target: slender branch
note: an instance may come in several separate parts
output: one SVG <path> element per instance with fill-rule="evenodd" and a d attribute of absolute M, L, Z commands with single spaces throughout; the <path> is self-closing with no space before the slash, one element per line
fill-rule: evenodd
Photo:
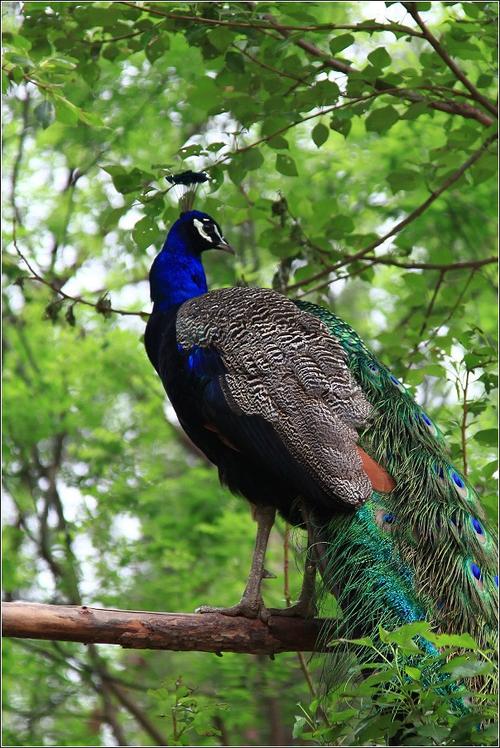
<path fill-rule="evenodd" d="M 463 288 L 458 296 L 454 305 L 447 316 L 434 331 L 432 335 L 427 339 L 427 344 L 436 337 L 443 326 L 447 324 L 454 315 L 457 310 L 462 302 L 463 299 L 476 272 L 476 268 L 473 268 Z"/>
<path fill-rule="evenodd" d="M 91 46 L 100 46 L 109 43 L 111 43 L 135 37 L 146 33 L 145 29 L 139 29 L 139 30 L 118 36 L 95 40 L 83 39 L 77 41 L 84 43 Z"/>
<path fill-rule="evenodd" d="M 447 316 L 431 334 L 425 341 L 425 345 L 428 346 L 437 336 L 442 327 L 447 324 L 454 315 L 461 303 L 477 270 L 476 268 L 472 268 L 468 278 L 457 298 L 455 303 Z M 418 350 L 419 344 L 417 344 L 411 353 L 406 367 L 406 372 L 412 367 L 412 361 L 415 354 Z M 397 326 L 400 327 L 401 323 Z"/>
<path fill-rule="evenodd" d="M 497 138 L 497 132 L 489 136 L 478 149 L 454 172 L 420 205 L 416 208 L 401 221 L 385 234 L 372 242 L 366 247 L 360 250 L 356 253 L 330 266 L 310 277 L 288 287 L 289 290 L 301 287 L 324 277 L 339 268 L 345 265 L 362 258 L 367 255 L 388 239 L 397 234 L 421 215 L 432 205 L 435 200 L 452 185 L 485 153 L 487 149 Z"/>
<path fill-rule="evenodd" d="M 422 33 L 425 38 L 457 78 L 471 94 L 475 100 L 483 106 L 496 117 L 498 117 L 498 113 L 497 109 L 493 103 L 479 92 L 450 56 L 446 50 L 440 43 L 427 26 L 419 14 L 417 8 L 417 4 L 413 2 L 404 2 L 403 5 L 413 18 L 422 31 Z"/>
<path fill-rule="evenodd" d="M 213 168 L 228 160 L 236 155 L 243 153 L 257 146 L 267 142 L 296 126 L 305 122 L 341 109 L 347 108 L 385 94 L 391 92 L 387 90 L 380 92 L 375 92 L 366 96 L 354 98 L 341 104 L 337 104 L 327 107 L 304 117 L 300 117 L 275 131 L 241 148 L 238 148 L 226 154 L 217 161 L 211 165 L 206 167 L 204 171 L 209 171 Z"/>
<path fill-rule="evenodd" d="M 431 300 L 425 312 L 419 334 L 420 339 L 427 327 L 427 324 L 431 316 L 438 294 L 446 274 L 446 270 L 441 269 L 437 280 Z M 407 368 L 410 368 L 419 348 L 420 340 L 417 340 L 412 349 L 408 357 L 408 361 Z"/>
<path fill-rule="evenodd" d="M 423 103 L 433 109 L 477 120 L 487 127 L 491 126 L 494 120 L 483 112 L 466 103 L 438 101 L 429 101 L 418 94 L 408 90 L 395 88 L 382 79 L 378 78 L 374 81 L 365 81 L 379 91 L 386 91 L 399 98 L 406 98 L 415 103 Z M 291 42 L 312 56 L 323 60 L 324 65 L 346 75 L 357 74 L 360 72 L 348 64 L 334 58 L 313 44 L 305 40 L 296 38 L 290 37 Z M 273 16 L 267 14 L 265 17 L 284 38 L 288 38 L 290 35 L 286 27 L 274 21 Z"/>
<path fill-rule="evenodd" d="M 123 688 L 112 679 L 103 674 L 103 681 L 108 689 L 115 697 L 120 704 L 131 714 L 132 714 L 138 723 L 156 742 L 157 746 L 168 746 L 165 736 L 160 732 L 149 718 L 146 712 L 140 709 L 137 705 L 136 701 L 129 696 Z"/>
<path fill-rule="evenodd" d="M 249 59 L 255 64 L 262 68 L 270 71 L 275 73 L 281 77 L 285 77 L 294 81 L 299 84 L 303 83 L 305 79 L 297 77 L 284 71 L 278 69 L 272 66 L 261 61 L 249 53 L 246 49 L 238 47 L 234 42 L 231 46 Z"/>
<path fill-rule="evenodd" d="M 150 6 L 137 5 L 136 3 L 125 0 L 120 0 L 120 4 L 135 8 L 139 11 L 146 12 L 161 17 L 176 20 L 191 21 L 211 26 L 223 26 L 236 29 L 249 29 L 263 31 L 272 31 L 276 29 L 267 23 L 261 23 L 205 18 L 207 17 L 164 12 Z M 282 28 L 288 31 L 300 31 L 315 32 L 339 30 L 348 30 L 364 32 L 377 31 L 390 31 L 416 37 L 422 38 L 423 34 L 412 28 L 398 23 L 382 24 L 375 23 L 351 24 L 328 24 L 324 24 L 297 26 L 299 25 L 282 25 Z"/>
<path fill-rule="evenodd" d="M 431 300 L 426 310 L 419 333 L 419 335 L 423 335 L 427 325 L 427 323 L 432 314 L 433 309 L 440 289 L 444 279 L 447 270 L 441 270 L 438 277 Z"/>
<path fill-rule="evenodd" d="M 19 136 L 18 147 L 13 166 L 11 177 L 11 182 L 10 201 L 15 219 L 21 226 L 23 222 L 16 201 L 16 190 L 19 173 L 24 152 L 24 145 L 28 127 L 28 120 L 30 104 L 30 96 L 27 90 L 26 95 L 22 103 L 22 111 L 21 120 L 22 126 Z"/>
<path fill-rule="evenodd" d="M 116 741 L 119 746 L 129 746 L 124 733 L 116 715 L 115 710 L 111 696 L 111 689 L 108 683 L 102 681 L 102 686 L 100 690 L 100 694 L 103 706 L 103 717 L 110 727 L 112 731 Z"/>
<path fill-rule="evenodd" d="M 115 313 L 115 314 L 144 317 L 149 317 L 149 313 L 138 311 L 132 311 L 114 308 L 103 297 L 96 302 L 92 302 L 79 296 L 72 296 L 63 291 L 57 284 L 48 280 L 36 271 L 29 261 L 22 253 L 17 244 L 14 229 L 13 244 L 17 253 L 33 275 L 24 279 L 35 281 L 41 283 L 51 289 L 57 295 L 66 300 L 95 308 L 101 314 Z"/>
<path fill-rule="evenodd" d="M 465 378 L 465 382 L 463 388 L 463 407 L 461 425 L 461 438 L 462 448 L 463 470 L 464 475 L 466 478 L 468 473 L 467 454 L 467 427 L 468 405 L 467 396 L 469 383 L 470 371 L 467 367 Z"/>
<path fill-rule="evenodd" d="M 387 257 L 364 257 L 360 259 L 363 261 L 369 260 L 372 264 L 379 264 L 398 267 L 408 269 L 437 270 L 447 272 L 455 270 L 472 268 L 476 269 L 489 264 L 498 263 L 498 257 L 493 256 L 476 260 L 469 260 L 446 264 L 442 263 L 408 262 L 403 262 Z"/>
<path fill-rule="evenodd" d="M 319 619 L 299 619 L 272 616 L 266 624 L 262 620 L 208 613 L 200 614 L 165 613 L 103 609 L 82 606 L 50 605 L 24 602 L 9 602 L 2 605 L 3 636 L 11 637 L 94 643 L 117 644 L 125 648 L 174 650 L 181 651 L 234 652 L 253 654 L 272 654 L 288 651 L 314 651 L 319 648 L 318 639 L 323 621 Z"/>

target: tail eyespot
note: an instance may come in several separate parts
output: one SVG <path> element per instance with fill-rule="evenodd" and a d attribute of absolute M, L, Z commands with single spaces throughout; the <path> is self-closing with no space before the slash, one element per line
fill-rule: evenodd
<path fill-rule="evenodd" d="M 455 490 L 460 497 L 466 499 L 470 498 L 470 491 L 462 477 L 459 475 L 457 471 L 450 467 L 449 472 L 449 476 L 452 484 Z"/>
<path fill-rule="evenodd" d="M 481 545 L 485 545 L 487 542 L 487 537 L 486 532 L 480 521 L 475 517 L 471 517 L 470 521 L 473 529 L 476 535 L 477 540 Z"/>
<path fill-rule="evenodd" d="M 474 561 L 469 561 L 469 569 L 476 586 L 481 592 L 484 588 L 483 579 L 483 574 L 481 569 L 479 565 Z"/>
<path fill-rule="evenodd" d="M 395 520 L 395 514 L 384 509 L 378 509 L 375 515 L 375 519 L 378 526 L 382 529 L 386 531 L 392 531 L 392 526 Z"/>
<path fill-rule="evenodd" d="M 433 436 L 437 436 L 439 432 L 436 426 L 430 418 L 428 417 L 426 413 L 422 411 L 420 414 L 420 418 L 427 428 L 431 433 Z"/>
<path fill-rule="evenodd" d="M 404 386 L 393 374 L 389 374 L 389 378 L 392 384 L 403 393 L 406 392 L 406 388 Z"/>
<path fill-rule="evenodd" d="M 379 378 L 381 373 L 379 367 L 373 362 L 369 362 L 367 366 L 367 368 L 371 375 L 372 375 L 376 378 Z"/>

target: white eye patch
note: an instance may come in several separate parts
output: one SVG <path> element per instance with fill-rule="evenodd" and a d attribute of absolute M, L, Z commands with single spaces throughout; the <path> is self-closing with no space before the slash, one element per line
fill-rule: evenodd
<path fill-rule="evenodd" d="M 212 223 L 205 220 L 205 223 L 195 218 L 193 220 L 193 224 L 202 238 L 212 243 L 223 240 L 223 239 L 215 224 Z M 212 234 L 208 233 L 206 229 L 209 229 Z"/>

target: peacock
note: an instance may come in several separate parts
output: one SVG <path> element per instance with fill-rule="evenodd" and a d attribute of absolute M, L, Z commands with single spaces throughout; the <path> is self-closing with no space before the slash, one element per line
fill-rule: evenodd
<path fill-rule="evenodd" d="M 296 605 L 281 611 L 285 615 L 311 615 L 314 611 L 313 590 L 334 594 L 342 611 L 334 633 L 345 638 L 371 635 L 381 625 L 389 629 L 407 623 L 429 620 L 440 632 L 469 632 L 483 645 L 492 639 L 497 629 L 498 580 L 496 542 L 470 483 L 450 461 L 440 429 L 387 367 L 377 360 L 353 329 L 331 311 L 303 300 L 294 301 L 270 289 L 237 287 L 208 291 L 201 253 L 212 248 L 232 252 L 217 221 L 186 203 L 153 263 L 149 277 L 153 308 L 145 334 L 146 351 L 188 436 L 218 468 L 221 483 L 253 504 L 258 529 L 249 577 L 241 601 L 228 609 L 201 606 L 200 612 L 217 610 L 224 614 L 266 618 L 279 612 L 265 608 L 261 593 L 266 547 L 277 510 L 290 524 L 307 529 L 308 546 L 302 591 Z M 432 644 L 424 642 L 424 651 L 437 653 Z"/>

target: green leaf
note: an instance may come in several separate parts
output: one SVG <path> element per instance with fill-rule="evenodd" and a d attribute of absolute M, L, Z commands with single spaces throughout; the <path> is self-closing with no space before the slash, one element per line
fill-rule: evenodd
<path fill-rule="evenodd" d="M 300 737 L 306 724 L 306 720 L 305 717 L 299 716 L 295 716 L 295 720 L 292 733 L 292 737 L 296 739 Z"/>
<path fill-rule="evenodd" d="M 427 637 L 439 647 L 456 647 L 476 650 L 478 649 L 478 645 L 471 635 L 467 633 L 461 634 L 433 634 Z"/>
<path fill-rule="evenodd" d="M 326 231 L 329 237 L 335 239 L 340 239 L 354 230 L 354 223 L 351 217 L 346 215 L 338 215 L 327 223 Z"/>
<path fill-rule="evenodd" d="M 344 723 L 350 721 L 357 715 L 359 710 L 355 708 L 349 708 L 344 710 L 329 712 L 328 717 L 329 722 L 333 724 L 337 724 Z"/>
<path fill-rule="evenodd" d="M 139 169 L 135 168 L 128 172 L 121 165 L 108 165 L 101 168 L 111 175 L 115 190 L 124 194 L 140 190 L 148 181 L 152 181 L 153 176 Z"/>
<path fill-rule="evenodd" d="M 70 125 L 75 125 L 79 119 L 79 109 L 73 104 L 66 99 L 58 95 L 54 99 L 55 109 L 55 115 L 57 120 L 63 124 Z"/>
<path fill-rule="evenodd" d="M 481 430 L 475 433 L 473 438 L 480 444 L 484 446 L 489 446 L 496 447 L 498 443 L 498 429 L 496 428 L 487 429 Z"/>
<path fill-rule="evenodd" d="M 315 145 L 319 148 L 322 144 L 326 142 L 329 136 L 329 130 L 323 123 L 318 123 L 313 129 L 311 134 Z"/>
<path fill-rule="evenodd" d="M 329 45 L 332 55 L 335 55 L 353 44 L 355 40 L 354 36 L 348 33 L 337 36 L 330 41 Z"/>
<path fill-rule="evenodd" d="M 395 172 L 393 172 L 386 178 L 394 195 L 401 190 L 412 190 L 420 184 L 421 180 L 421 175 L 416 171 L 403 168 Z"/>
<path fill-rule="evenodd" d="M 404 669 L 405 669 L 405 671 L 413 680 L 418 681 L 421 679 L 421 670 L 418 668 L 406 665 Z"/>
<path fill-rule="evenodd" d="M 224 27 L 220 27 L 212 30 L 208 32 L 208 38 L 211 44 L 220 52 L 224 52 L 229 46 L 233 40 L 234 32 Z"/>
<path fill-rule="evenodd" d="M 351 119 L 338 116 L 334 114 L 331 119 L 330 124 L 330 128 L 340 133 L 346 138 L 349 133 L 351 129 L 352 125 Z"/>
<path fill-rule="evenodd" d="M 145 48 L 145 53 L 148 61 L 152 64 L 158 59 L 162 56 L 169 47 L 169 39 L 167 35 L 163 34 L 152 38 L 147 44 Z"/>
<path fill-rule="evenodd" d="M 365 122 L 366 130 L 381 133 L 385 132 L 391 128 L 399 118 L 399 115 L 397 111 L 394 107 L 389 105 L 372 111 L 368 116 Z"/>
<path fill-rule="evenodd" d="M 264 161 L 262 154 L 258 147 L 253 147 L 241 155 L 240 158 L 243 165 L 243 168 L 247 171 L 255 170 L 261 167 Z"/>
<path fill-rule="evenodd" d="M 276 170 L 280 173 L 287 176 L 298 176 L 297 168 L 294 160 L 290 156 L 283 154 L 278 154 L 276 158 Z"/>
<path fill-rule="evenodd" d="M 133 229 L 132 234 L 134 240 L 140 250 L 144 250 L 156 240 L 158 233 L 158 228 L 156 223 L 153 218 L 148 217 L 144 217 L 136 223 Z"/>
<path fill-rule="evenodd" d="M 267 145 L 272 148 L 278 150 L 288 149 L 289 145 L 288 141 L 283 137 L 281 135 L 277 135 L 267 141 Z"/>
<path fill-rule="evenodd" d="M 462 656 L 455 658 L 441 667 L 441 672 L 449 673 L 456 679 L 475 677 L 486 674 L 493 670 L 493 664 L 491 663 L 468 656 Z"/>
<path fill-rule="evenodd" d="M 392 63 L 392 59 L 384 47 L 379 47 L 367 55 L 368 59 L 374 67 L 381 69 L 386 67 Z"/>
<path fill-rule="evenodd" d="M 405 112 L 401 117 L 401 119 L 406 120 L 413 120 L 425 113 L 430 113 L 431 111 L 427 105 L 423 102 L 417 102 L 410 104 Z"/>
<path fill-rule="evenodd" d="M 240 73 L 245 73 L 245 63 L 244 59 L 242 55 L 234 51 L 228 51 L 225 56 L 225 62 L 227 67 L 231 72 Z"/>
<path fill-rule="evenodd" d="M 52 103 L 48 100 L 44 100 L 35 107 L 33 112 L 36 119 L 42 127 L 44 129 L 48 127 L 54 120 L 54 107 Z"/>

